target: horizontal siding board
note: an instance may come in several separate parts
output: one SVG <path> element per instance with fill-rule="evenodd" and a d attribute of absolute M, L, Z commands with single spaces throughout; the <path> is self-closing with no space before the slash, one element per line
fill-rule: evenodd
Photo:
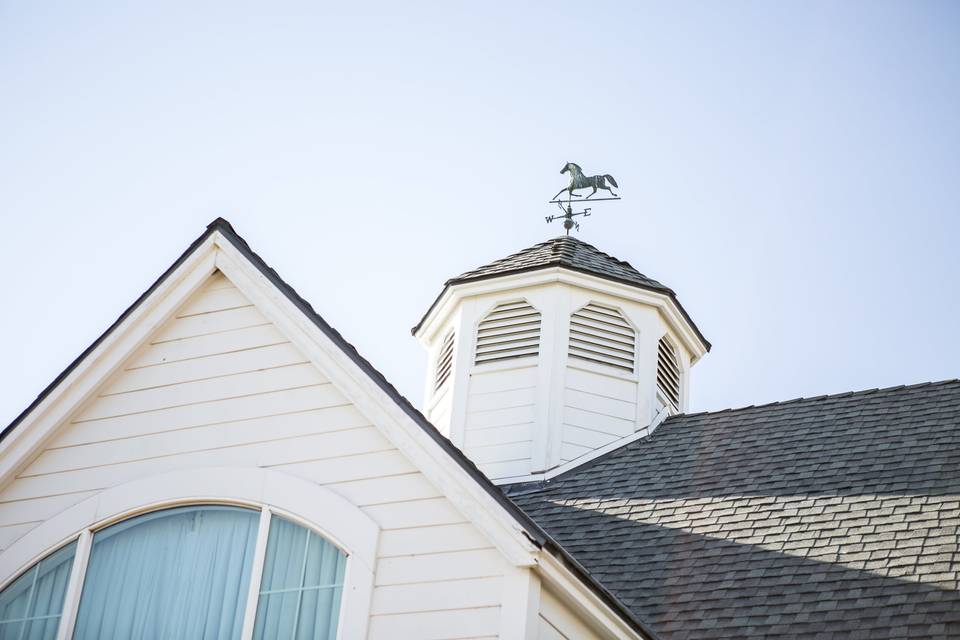
<path fill-rule="evenodd" d="M 586 411 L 572 407 L 563 407 L 563 423 L 569 424 L 617 436 L 628 435 L 634 431 L 634 422 L 602 414 Z"/>
<path fill-rule="evenodd" d="M 562 441 L 575 445 L 592 449 L 599 448 L 615 440 L 619 436 L 614 436 L 604 433 L 571 425 L 563 425 Z"/>
<path fill-rule="evenodd" d="M 290 343 L 282 343 L 239 351 L 213 355 L 194 359 L 123 371 L 103 390 L 103 395 L 132 391 L 219 377 L 307 362 L 306 358 Z"/>
<path fill-rule="evenodd" d="M 536 389 L 531 387 L 488 393 L 471 393 L 468 400 L 468 412 L 479 412 L 514 407 L 526 406 L 535 404 L 536 398 Z"/>
<path fill-rule="evenodd" d="M 395 449 L 366 452 L 353 455 L 269 466 L 270 468 L 292 474 L 320 484 L 329 484 L 354 480 L 361 480 L 416 472 L 416 469 L 402 453 Z"/>
<path fill-rule="evenodd" d="M 569 442 L 563 442 L 561 446 L 560 457 L 565 462 L 576 459 L 592 451 L 595 448 L 577 445 Z"/>
<path fill-rule="evenodd" d="M 228 331 L 149 346 L 143 349 L 128 365 L 128 369 L 186 360 L 287 342 L 288 340 L 272 325 L 258 326 Z"/>
<path fill-rule="evenodd" d="M 83 490 L 98 490 L 150 475 L 181 469 L 215 466 L 269 466 L 315 459 L 331 458 L 393 448 L 373 426 L 345 431 L 280 440 L 159 457 L 118 464 L 92 467 L 68 472 L 22 477 L 5 492 L 4 496 L 11 492 L 21 497 L 34 497 Z"/>
<path fill-rule="evenodd" d="M 0 552 L 8 547 L 14 542 L 31 530 L 40 523 L 35 521 L 11 525 L 0 526 Z"/>
<path fill-rule="evenodd" d="M 414 638 L 421 640 L 476 640 L 477 638 L 496 637 L 499 631 L 500 611 L 499 607 L 480 608 L 393 615 L 384 615 L 372 616 L 368 633 L 369 640 L 392 640 Z"/>
<path fill-rule="evenodd" d="M 224 287 L 200 291 L 182 306 L 176 313 L 177 318 L 185 317 L 251 305 L 250 301 L 235 287 Z"/>
<path fill-rule="evenodd" d="M 461 580 L 467 578 L 476 578 L 502 576 L 507 568 L 504 559 L 496 549 L 482 549 L 425 555 L 383 558 L 378 561 L 376 580 L 376 586 L 438 581 Z"/>
<path fill-rule="evenodd" d="M 568 389 L 565 396 L 566 405 L 575 408 L 602 414 L 633 422 L 636 415 L 636 402 L 624 401 L 575 390 Z"/>
<path fill-rule="evenodd" d="M 479 372 L 473 373 L 470 378 L 470 395 L 476 394 L 498 392 L 516 389 L 535 387 L 536 383 L 536 365 L 529 365 L 511 369 L 500 369 L 496 371 L 483 373 Z"/>
<path fill-rule="evenodd" d="M 466 518 L 445 498 L 435 498 L 399 503 L 394 503 L 370 506 L 363 510 L 384 529 L 396 529 L 422 527 L 467 522 Z"/>
<path fill-rule="evenodd" d="M 490 542 L 469 522 L 418 528 L 382 531 L 378 553 L 382 557 L 405 556 L 469 550 L 487 549 L 491 548 Z"/>
<path fill-rule="evenodd" d="M 29 500 L 17 500 L 10 502 L 6 494 L 0 496 L 0 527 L 23 524 L 27 522 L 44 521 L 92 495 L 93 491 L 75 491 L 70 493 L 62 492 L 57 495 L 45 495 Z"/>
<path fill-rule="evenodd" d="M 472 412 L 467 415 L 467 429 L 479 429 L 529 423 L 534 421 L 535 415 L 535 406 L 531 405 L 520 407 L 514 407 L 496 410 L 480 412 Z"/>
<path fill-rule="evenodd" d="M 265 393 L 194 405 L 179 407 L 86 422 L 75 423 L 54 441 L 53 446 L 62 446 L 182 429 L 331 407 L 347 405 L 349 401 L 331 384 L 322 384 L 316 386 Z"/>
<path fill-rule="evenodd" d="M 469 447 L 467 451 L 468 457 L 479 465 L 488 462 L 504 462 L 516 460 L 527 460 L 531 458 L 531 453 L 532 443 L 529 441 L 492 445 L 476 447 Z"/>
<path fill-rule="evenodd" d="M 482 429 L 475 429 L 467 431 L 465 437 L 465 444 L 466 448 L 528 441 L 532 441 L 532 424 L 527 424 L 512 425 Z"/>
<path fill-rule="evenodd" d="M 479 465 L 482 471 L 490 478 L 499 478 L 518 477 L 527 475 L 532 472 L 531 463 L 529 459 L 515 461 L 486 463 Z"/>
<path fill-rule="evenodd" d="M 394 503 L 432 498 L 439 498 L 443 495 L 420 473 L 412 473 L 404 475 L 374 478 L 327 484 L 326 486 L 344 497 L 352 503 L 361 507 L 374 505 Z"/>
<path fill-rule="evenodd" d="M 173 385 L 103 396 L 94 401 L 78 416 L 76 420 L 90 420 L 214 401 L 262 393 L 324 384 L 329 381 L 313 365 L 305 363 L 285 366 Z"/>
<path fill-rule="evenodd" d="M 637 382 L 630 380 L 626 380 L 619 376 L 607 375 L 597 372 L 587 371 L 573 367 L 567 367 L 566 388 L 628 402 L 635 402 L 637 395 Z"/>
<path fill-rule="evenodd" d="M 205 314 L 175 319 L 167 324 L 163 329 L 151 338 L 150 344 L 154 344 L 226 331 L 268 324 L 268 320 L 253 306 L 242 307 L 211 312 Z"/>
<path fill-rule="evenodd" d="M 445 582 L 435 582 L 380 586 L 375 589 L 371 609 L 373 615 L 406 613 L 499 606 L 502 595 L 502 576 L 457 581 L 455 585 Z"/>
<path fill-rule="evenodd" d="M 305 412 L 195 428 L 185 431 L 164 432 L 135 437 L 47 450 L 20 475 L 26 476 L 55 473 L 99 465 L 115 464 L 157 457 L 285 439 L 372 426 L 369 420 L 350 405 Z"/>

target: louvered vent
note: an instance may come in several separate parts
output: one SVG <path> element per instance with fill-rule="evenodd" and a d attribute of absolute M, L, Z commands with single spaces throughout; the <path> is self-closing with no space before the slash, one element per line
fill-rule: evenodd
<path fill-rule="evenodd" d="M 676 348 L 664 337 L 659 340 L 658 351 L 657 382 L 659 392 L 672 406 L 674 410 L 679 410 L 680 402 L 680 368 Z"/>
<path fill-rule="evenodd" d="M 453 353 L 455 339 L 455 335 L 452 330 L 444 339 L 439 355 L 437 363 L 436 374 L 435 389 L 440 389 L 449 377 L 452 369 Z"/>
<path fill-rule="evenodd" d="M 540 329 L 541 320 L 540 313 L 524 300 L 499 304 L 480 323 L 478 327 L 477 343 L 475 363 L 479 364 L 496 361 L 537 355 L 539 351 Z"/>
<path fill-rule="evenodd" d="M 632 372 L 634 368 L 635 342 L 635 332 L 619 311 L 613 308 L 592 302 L 571 315 L 569 353 L 570 357 L 607 365 Z"/>

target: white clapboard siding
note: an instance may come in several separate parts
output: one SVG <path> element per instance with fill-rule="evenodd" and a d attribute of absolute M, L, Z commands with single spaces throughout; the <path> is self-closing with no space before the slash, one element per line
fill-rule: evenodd
<path fill-rule="evenodd" d="M 494 549 L 482 549 L 401 557 L 382 558 L 378 564 L 378 571 L 376 577 L 376 586 L 391 585 L 502 576 L 508 567 L 499 552 Z"/>
<path fill-rule="evenodd" d="M 529 460 L 531 456 L 531 441 L 519 442 L 472 447 L 467 447 L 467 454 L 469 458 L 479 465 L 489 462 L 503 462 Z"/>
<path fill-rule="evenodd" d="M 577 365 L 570 365 L 566 373 L 560 455 L 561 461 L 565 462 L 575 459 L 622 437 L 632 434 L 637 427 L 637 382 L 626 375 L 585 368 Z"/>
<path fill-rule="evenodd" d="M 600 640 L 601 636 L 588 627 L 584 622 L 577 617 L 548 590 L 542 589 L 540 599 L 540 615 L 539 636 L 540 640 Z"/>
<path fill-rule="evenodd" d="M 382 586 L 376 590 L 370 611 L 375 615 L 399 614 L 426 608 L 436 611 L 484 606 L 499 606 L 502 595 L 502 576 L 461 580 L 455 589 L 445 582 L 433 582 Z"/>
<path fill-rule="evenodd" d="M 370 637 L 495 637 L 499 629 L 500 581 L 506 567 L 497 550 L 335 387 L 225 278 L 217 273 L 77 412 L 34 460 L 0 494 L 0 550 L 30 532 L 36 525 L 108 487 L 173 470 L 211 466 L 263 466 L 295 475 L 329 488 L 366 511 L 382 528 Z"/>
<path fill-rule="evenodd" d="M 483 537 L 471 523 L 457 523 L 423 528 L 401 529 L 382 531 L 379 548 L 379 557 L 391 557 L 443 552 L 485 549 L 491 548 L 490 542 Z"/>
<path fill-rule="evenodd" d="M 368 638 L 493 639 L 500 633 L 503 577 L 509 568 L 500 553 L 345 396 L 222 275 L 217 273 L 71 417 L 45 447 L 0 493 L 0 551 L 42 522 L 109 487 L 175 470 L 228 466 L 264 466 L 323 485 L 364 510 L 381 528 Z M 502 376 L 477 378 L 469 410 L 479 428 L 467 441 L 500 457 L 526 456 L 522 461 L 493 462 L 484 467 L 505 476 L 528 472 L 535 368 L 504 371 Z"/>
<path fill-rule="evenodd" d="M 415 638 L 423 640 L 480 640 L 497 637 L 500 623 L 500 607 L 484 607 L 444 611 L 428 611 L 417 613 L 372 616 L 368 633 L 368 640 L 396 640 L 402 638 Z M 456 584 L 449 587 L 456 588 Z M 421 605 L 427 607 L 428 603 Z"/>

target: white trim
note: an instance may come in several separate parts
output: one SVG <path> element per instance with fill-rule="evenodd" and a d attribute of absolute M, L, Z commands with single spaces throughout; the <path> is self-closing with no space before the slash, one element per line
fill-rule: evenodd
<path fill-rule="evenodd" d="M 261 468 L 209 467 L 161 474 L 115 486 L 89 498 L 44 522 L 15 542 L 0 555 L 0 588 L 52 551 L 84 531 L 90 531 L 139 514 L 175 505 L 221 503 L 289 512 L 348 554 L 340 615 L 342 623 L 338 637 L 343 640 L 364 639 L 368 623 L 380 526 L 360 509 L 329 489 L 281 472 Z"/>
<path fill-rule="evenodd" d="M 511 564 L 524 567 L 534 564 L 535 546 L 524 533 L 522 526 L 424 431 L 371 377 L 361 370 L 339 346 L 334 343 L 282 293 L 241 255 L 231 243 L 222 240 L 219 233 L 214 235 L 221 250 L 217 252 L 216 265 L 249 300 L 335 384 L 340 392 L 388 438 L 454 505 L 470 521 L 492 542 Z"/>
<path fill-rule="evenodd" d="M 512 567 L 504 576 L 503 598 L 501 606 L 501 623 L 498 638 L 502 640 L 525 640 L 537 637 L 540 605 L 540 577 L 533 569 Z"/>
<path fill-rule="evenodd" d="M 448 287 L 434 307 L 424 319 L 415 335 L 422 342 L 429 341 L 431 335 L 463 298 L 557 282 L 563 283 L 658 308 L 663 314 L 669 325 L 692 355 L 692 365 L 706 353 L 706 345 L 683 315 L 677 304 L 669 295 L 559 267 L 552 267 L 533 271 L 462 283 Z"/>
<path fill-rule="evenodd" d="M 261 511 L 257 535 L 253 561 L 241 635 L 241 640 L 250 640 L 253 634 L 263 572 L 272 513 L 268 507 L 264 507 Z"/>
<path fill-rule="evenodd" d="M 575 612 L 604 637 L 620 640 L 645 640 L 644 636 L 635 631 L 631 625 L 605 603 L 593 590 L 589 588 L 557 559 L 545 551 L 539 555 L 538 561 L 543 584 L 550 587 L 552 592 L 568 607 Z"/>
<path fill-rule="evenodd" d="M 75 550 L 74 560 L 68 584 L 64 597 L 64 602 L 56 640 L 68 640 L 72 638 L 79 606 L 80 597 L 87 567 L 92 543 L 92 535 L 89 530 L 85 530 L 80 533 Z"/>
<path fill-rule="evenodd" d="M 615 440 L 545 472 L 520 476 L 514 476 L 503 478 L 499 478 L 493 481 L 497 484 L 509 484 L 550 480 L 562 474 L 572 470 L 605 454 L 650 435 L 670 414 L 667 407 L 663 407 L 648 427 L 643 428 L 633 433 Z"/>
<path fill-rule="evenodd" d="M 148 339 L 151 333 L 175 312 L 182 302 L 198 289 L 215 270 L 212 238 L 208 238 L 136 308 L 85 358 L 0 442 L 0 487 L 5 486 L 26 463 L 45 445 L 71 412 L 92 396 L 100 383 L 114 373 L 124 360 Z"/>

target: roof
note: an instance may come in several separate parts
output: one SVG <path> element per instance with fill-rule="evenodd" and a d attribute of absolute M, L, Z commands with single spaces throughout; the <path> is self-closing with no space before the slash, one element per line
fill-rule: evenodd
<path fill-rule="evenodd" d="M 600 581 L 667 640 L 695 638 L 958 638 L 960 629 L 960 380 L 805 399 L 735 410 L 671 417 L 651 436 L 625 446 L 543 484 L 514 485 L 508 493 Z"/>
<path fill-rule="evenodd" d="M 559 236 L 462 274 L 446 281 L 443 290 L 414 329 L 415 334 L 447 289 L 455 285 L 507 275 L 555 267 L 560 267 L 666 295 L 672 299 L 709 352 L 710 345 L 679 302 L 674 291 L 661 283 L 644 275 L 627 262 L 618 259 L 577 238 L 570 236 Z"/>
<path fill-rule="evenodd" d="M 140 297 L 118 317 L 116 321 L 59 374 L 37 397 L 28 407 L 0 432 L 0 442 L 12 433 L 57 387 L 66 378 L 115 330 L 199 247 L 214 233 L 218 232 L 226 239 L 269 281 L 298 309 L 339 348 L 394 402 L 515 520 L 534 544 L 550 552 L 589 589 L 637 632 L 652 640 L 659 640 L 659 636 L 620 602 L 533 520 L 504 495 L 501 489 L 492 483 L 478 467 L 432 425 L 420 411 L 406 398 L 335 329 L 330 325 L 288 284 L 261 258 L 224 218 L 218 217 Z"/>

